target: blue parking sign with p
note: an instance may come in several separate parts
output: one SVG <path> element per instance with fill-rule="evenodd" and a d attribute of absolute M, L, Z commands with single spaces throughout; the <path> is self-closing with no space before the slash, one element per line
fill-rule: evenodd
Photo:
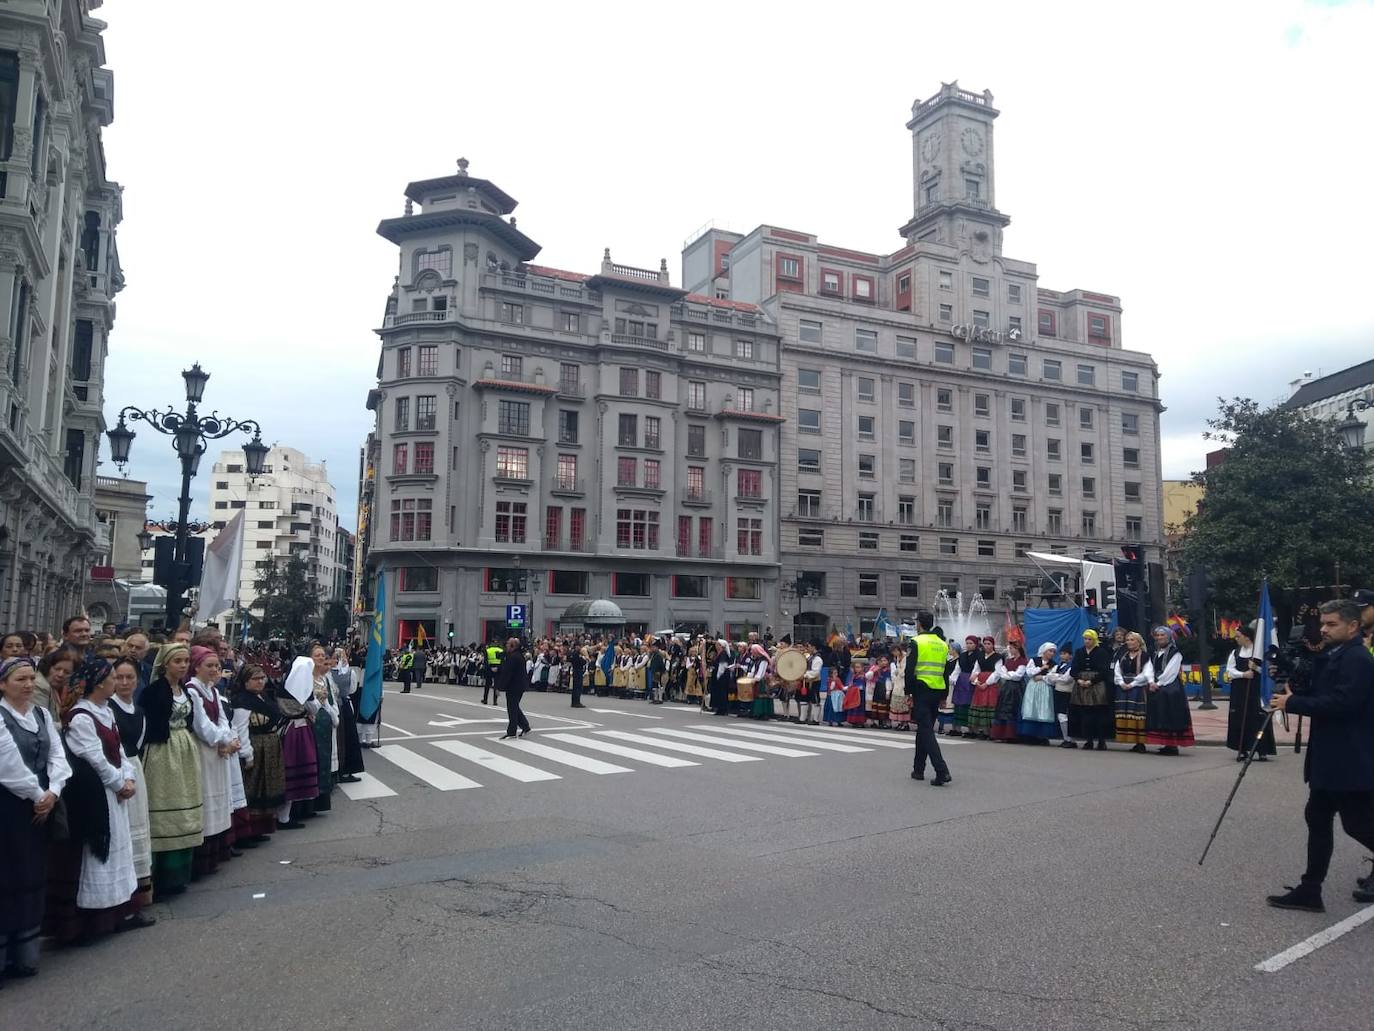
<path fill-rule="evenodd" d="M 525 608 L 524 604 L 512 604 L 506 606 L 506 622 L 508 627 L 514 629 L 523 629 L 526 621 Z"/>

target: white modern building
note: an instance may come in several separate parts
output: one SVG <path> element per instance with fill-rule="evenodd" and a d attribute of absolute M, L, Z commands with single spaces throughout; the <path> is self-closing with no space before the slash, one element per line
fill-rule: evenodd
<path fill-rule="evenodd" d="M 1333 373 L 1314 378 L 1310 371 L 1290 383 L 1290 396 L 1286 403 L 1288 407 L 1297 409 L 1314 418 L 1329 420 L 1338 424 L 1351 416 L 1364 426 L 1361 440 L 1367 456 L 1374 462 L 1374 358 Z"/>
<path fill-rule="evenodd" d="M 334 490 L 324 462 L 314 463 L 300 450 L 275 444 L 267 455 L 263 476 L 249 478 L 243 450 L 225 450 L 213 466 L 210 497 L 211 523 L 209 538 L 213 539 L 239 509 L 245 512 L 244 558 L 239 592 L 240 606 L 250 610 L 256 597 L 254 583 L 265 563 L 282 562 L 295 555 L 305 560 L 309 576 L 319 585 L 321 606 L 334 598 L 338 575 L 338 524 Z"/>
<path fill-rule="evenodd" d="M 102 412 L 104 367 L 114 316 L 114 295 L 124 286 L 113 233 L 121 218 L 121 187 L 107 177 L 101 134 L 113 118 L 113 78 L 104 66 L 103 23 L 89 15 L 100 0 L 10 0 L 0 5 L 0 626 L 51 630 L 81 608 L 90 565 L 108 545 L 95 517 L 96 445 L 105 425 Z"/>

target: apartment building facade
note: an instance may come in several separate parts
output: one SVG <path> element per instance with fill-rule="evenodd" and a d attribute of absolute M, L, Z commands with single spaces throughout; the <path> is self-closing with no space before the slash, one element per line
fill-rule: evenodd
<path fill-rule="evenodd" d="M 1124 349 L 1120 298 L 1098 291 L 1041 289 L 1034 264 L 1003 255 L 1003 233 L 1010 220 L 995 204 L 992 95 L 948 85 L 912 108 L 914 214 L 899 230 L 904 246 L 884 255 L 827 244 L 808 233 L 763 224 L 745 235 L 709 228 L 683 249 L 683 280 L 691 290 L 758 306 L 776 326 L 781 348 L 780 532 L 781 574 L 796 631 L 807 636 L 833 627 L 867 629 L 880 607 L 907 617 L 919 606 L 930 606 L 937 592 L 981 596 L 996 610 L 1034 601 L 1038 578 L 1026 552 L 1116 551 L 1122 543 L 1143 544 L 1151 562 L 1162 559 L 1158 371 L 1148 353 Z"/>

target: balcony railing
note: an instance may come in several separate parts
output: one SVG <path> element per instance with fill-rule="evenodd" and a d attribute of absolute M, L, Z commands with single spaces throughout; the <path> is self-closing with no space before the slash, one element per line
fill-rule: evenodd
<path fill-rule="evenodd" d="M 582 537 L 569 537 L 565 538 L 561 536 L 544 536 L 543 541 L 543 551 L 555 552 L 590 553 L 594 550 L 594 542 Z"/>
<path fill-rule="evenodd" d="M 627 334 L 611 333 L 611 340 L 613 344 L 637 346 L 651 348 L 664 351 L 669 349 L 668 341 Z"/>
<path fill-rule="evenodd" d="M 585 482 L 583 477 L 577 476 L 556 476 L 552 478 L 550 489 L 555 493 L 574 494 L 585 494 Z"/>
<path fill-rule="evenodd" d="M 391 314 L 384 317 L 383 328 L 407 325 L 417 323 L 443 323 L 455 320 L 456 316 L 456 309 L 446 309 L 441 311 L 428 311 Z"/>
<path fill-rule="evenodd" d="M 686 544 L 678 540 L 676 545 L 675 552 L 678 557 L 708 560 L 722 560 L 726 557 L 723 546 L 705 546 Z"/>
<path fill-rule="evenodd" d="M 689 489 L 681 490 L 679 501 L 682 506 L 710 507 L 713 503 L 712 492 L 708 489 Z"/>
<path fill-rule="evenodd" d="M 563 396 L 580 398 L 585 397 L 585 386 L 579 381 L 569 381 L 563 380 L 557 384 L 558 393 Z"/>

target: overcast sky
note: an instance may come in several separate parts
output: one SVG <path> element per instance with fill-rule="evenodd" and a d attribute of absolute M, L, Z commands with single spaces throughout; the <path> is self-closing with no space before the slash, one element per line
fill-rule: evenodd
<path fill-rule="evenodd" d="M 1302 371 L 1330 372 L 1374 355 L 1370 273 L 1374 4 L 1262 0 L 1200 3 L 756 4 L 354 2 L 108 0 L 100 10 L 115 87 L 115 123 L 104 134 L 110 171 L 126 191 L 118 244 L 126 276 L 107 367 L 107 418 L 124 405 L 159 406 L 182 397 L 179 370 L 197 359 L 212 373 L 205 407 L 263 422 L 267 437 L 327 461 L 345 524 L 353 527 L 358 453 L 371 421 L 363 401 L 375 378 L 382 308 L 397 265 L 395 248 L 374 234 L 379 219 L 401 214 L 406 182 L 451 173 L 459 156 L 518 200 L 520 228 L 543 246 L 539 263 L 594 272 L 607 245 L 617 261 L 653 268 L 663 256 L 679 281 L 681 242 L 707 220 L 743 231 L 765 222 L 817 233 L 824 242 L 883 253 L 902 246 L 897 230 L 912 214 L 910 107 L 949 81 L 995 93 L 998 206 L 1012 217 L 1005 253 L 1038 264 L 1042 287 L 1110 292 L 1123 298 L 1125 346 L 1152 353 L 1162 370 L 1164 475 L 1186 476 L 1209 448 L 1199 435 L 1219 393 L 1277 400 Z M 169 442 L 145 427 L 136 440 L 129 474 L 149 481 L 154 516 L 173 515 L 179 475 Z M 196 482 L 195 512 L 205 514 L 209 463 Z"/>

